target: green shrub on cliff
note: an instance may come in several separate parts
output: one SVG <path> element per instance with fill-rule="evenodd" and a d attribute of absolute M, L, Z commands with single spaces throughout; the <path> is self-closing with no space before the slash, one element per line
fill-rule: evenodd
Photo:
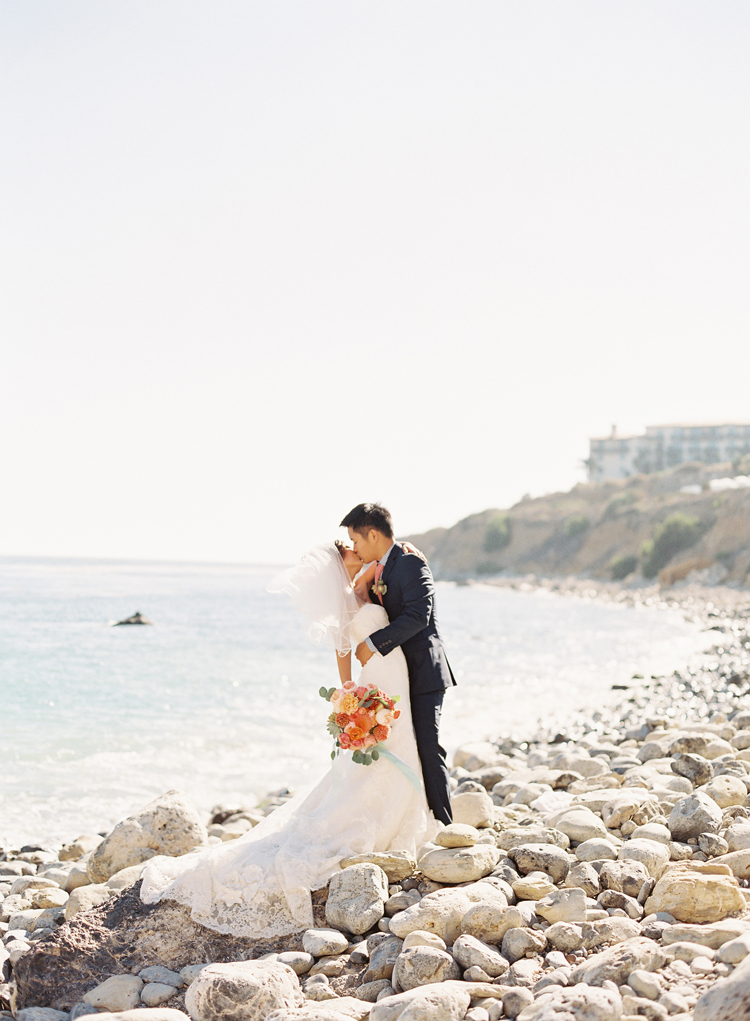
<path fill-rule="evenodd" d="M 483 547 L 484 551 L 490 553 L 499 551 L 509 544 L 511 537 L 510 517 L 506 514 L 501 514 L 494 517 L 490 520 L 487 526 L 483 543 Z"/>
<path fill-rule="evenodd" d="M 610 571 L 612 580 L 622 580 L 634 571 L 635 571 L 638 565 L 638 558 L 634 555 L 622 555 L 613 559 L 610 565 Z"/>
<path fill-rule="evenodd" d="M 567 518 L 564 525 L 564 533 L 566 538 L 569 538 L 580 535 L 587 531 L 590 526 L 590 519 L 586 516 L 582 515 L 578 515 Z"/>
<path fill-rule="evenodd" d="M 641 554 L 644 560 L 643 571 L 645 577 L 652 578 L 664 567 L 675 554 L 694 545 L 700 537 L 706 526 L 696 517 L 676 512 L 655 526 L 653 537 L 642 546 Z"/>

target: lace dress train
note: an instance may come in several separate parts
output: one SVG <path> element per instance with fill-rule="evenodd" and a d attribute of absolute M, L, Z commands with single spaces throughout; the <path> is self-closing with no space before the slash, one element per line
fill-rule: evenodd
<path fill-rule="evenodd" d="M 363 669 L 358 683 L 377 686 L 391 695 L 400 695 L 401 716 L 394 724 L 386 747 L 406 765 L 406 770 L 384 757 L 366 767 L 352 762 L 350 753 L 340 754 L 322 780 L 308 793 L 294 797 L 237 840 L 175 858 L 159 856 L 147 863 L 140 896 L 146 904 L 168 898 L 190 907 L 193 920 L 218 932 L 257 938 L 279 936 L 310 927 L 313 923 L 311 892 L 326 885 L 344 857 L 372 851 L 405 850 L 413 854 L 441 828 L 427 807 L 411 718 L 407 667 L 400 648 L 385 657 L 374 655 Z M 363 605 L 352 621 L 352 640 L 358 643 L 388 622 L 384 609 L 374 604 Z"/>

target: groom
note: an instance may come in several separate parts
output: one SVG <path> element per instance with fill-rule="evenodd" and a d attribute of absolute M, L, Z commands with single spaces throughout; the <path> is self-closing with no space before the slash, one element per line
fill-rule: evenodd
<path fill-rule="evenodd" d="M 355 654 L 362 666 L 374 655 L 386 655 L 399 645 L 402 649 L 408 666 L 412 718 L 428 803 L 436 818 L 445 824 L 452 822 L 449 781 L 444 748 L 439 744 L 438 731 L 445 689 L 456 684 L 446 658 L 434 610 L 434 583 L 429 567 L 422 558 L 394 542 L 392 520 L 388 511 L 379 504 L 363 503 L 353 508 L 340 523 L 347 529 L 355 551 L 365 563 L 378 562 L 374 584 L 370 591 L 371 601 L 384 605 L 390 624 L 371 635 L 357 647 Z"/>

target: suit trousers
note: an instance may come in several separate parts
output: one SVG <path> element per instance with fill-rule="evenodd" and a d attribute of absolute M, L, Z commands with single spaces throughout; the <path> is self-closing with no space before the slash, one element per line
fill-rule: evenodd
<path fill-rule="evenodd" d="M 444 695 L 444 689 L 420 694 L 411 694 L 411 707 L 415 736 L 423 774 L 427 802 L 437 820 L 447 825 L 452 822 L 452 813 L 450 801 L 450 786 L 444 748 L 440 745 L 438 733 Z"/>

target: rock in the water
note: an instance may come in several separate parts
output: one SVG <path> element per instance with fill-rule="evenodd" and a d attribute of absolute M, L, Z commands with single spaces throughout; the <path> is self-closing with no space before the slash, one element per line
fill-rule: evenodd
<path fill-rule="evenodd" d="M 447 848 L 440 847 L 429 851 L 419 859 L 418 868 L 427 878 L 437 882 L 456 884 L 476 880 L 488 875 L 499 861 L 500 852 L 496 846 L 485 843 L 480 843 L 470 846 L 463 846 Z"/>
<path fill-rule="evenodd" d="M 116 622 L 114 626 L 131 625 L 152 625 L 152 622 L 138 611 L 127 618 Z"/>
<path fill-rule="evenodd" d="M 699 997 L 694 1009 L 694 1021 L 746 1021 L 750 1014 L 750 958 L 745 958 L 727 978 L 719 981 Z"/>
<path fill-rule="evenodd" d="M 716 922 L 728 917 L 744 913 L 747 905 L 734 876 L 701 872 L 692 862 L 673 864 L 657 882 L 645 905 L 646 913 L 668 912 L 678 921 L 688 923 Z M 716 866 L 717 871 L 722 866 Z"/>
<path fill-rule="evenodd" d="M 195 808 L 183 795 L 176 791 L 170 791 L 151 802 L 137 813 L 120 822 L 92 853 L 87 866 L 89 877 L 93 883 L 103 883 L 120 870 L 143 862 L 157 854 L 176 856 L 184 854 L 207 841 L 207 831 Z"/>
<path fill-rule="evenodd" d="M 328 899 L 326 905 L 326 918 L 330 925 L 358 935 L 368 931 L 383 917 L 385 902 L 388 898 L 388 879 L 383 870 L 377 865 L 370 863 L 363 863 L 350 866 L 333 875 L 330 882 Z"/>
<path fill-rule="evenodd" d="M 668 826 L 673 840 L 686 842 L 691 838 L 697 838 L 699 834 L 704 832 L 717 833 L 722 825 L 722 811 L 716 802 L 706 794 L 696 790 L 693 794 L 679 800 L 671 811 L 668 821 Z"/>
<path fill-rule="evenodd" d="M 405 991 L 423 985 L 450 980 L 458 980 L 462 977 L 458 965 L 449 952 L 425 946 L 417 946 L 403 950 L 397 959 L 393 975 L 395 980 L 394 985 Z"/>
<path fill-rule="evenodd" d="M 280 1008 L 301 1006 L 305 1001 L 296 975 L 292 969 L 275 961 L 240 961 L 226 964 L 213 964 L 204 968 L 188 988 L 185 997 L 186 1010 L 194 1021 L 262 1021 L 273 1011 Z"/>

